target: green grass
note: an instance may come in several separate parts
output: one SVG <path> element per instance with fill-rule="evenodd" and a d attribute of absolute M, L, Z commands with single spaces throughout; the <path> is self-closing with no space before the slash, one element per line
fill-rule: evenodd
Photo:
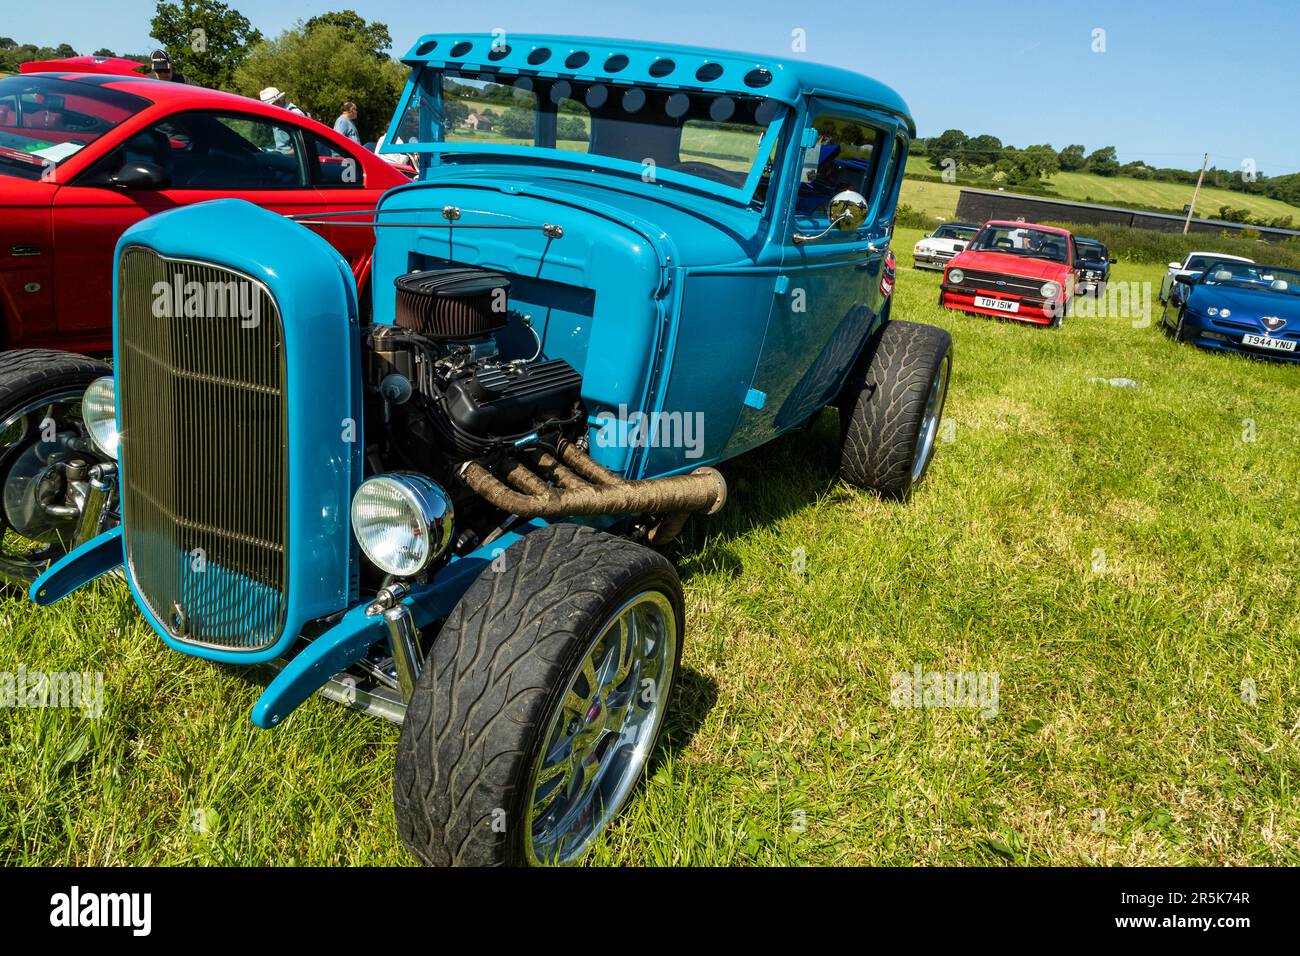
<path fill-rule="evenodd" d="M 956 354 L 945 436 L 929 478 L 909 505 L 889 504 L 835 481 L 835 413 L 725 468 L 733 499 L 716 519 L 694 521 L 674 553 L 685 582 L 689 618 L 682 692 L 649 780 L 591 858 L 601 864 L 1300 864 L 1298 597 L 1300 370 L 1200 352 L 1122 319 L 1070 318 L 1060 333 L 938 310 L 936 275 L 909 269 L 915 230 L 899 230 L 896 317 L 935 323 L 953 332 Z M 274 732 L 255 731 L 246 717 L 260 689 L 238 671 L 169 652 L 141 621 L 120 583 L 108 580 L 42 612 L 17 599 L 0 600 L 0 667 L 105 671 L 106 711 L 98 721 L 59 711 L 15 710 L 0 719 L 0 861 L 48 864 L 384 864 L 401 862 L 389 795 L 396 728 L 314 698 Z M 890 675 L 919 663 L 925 670 L 997 671 L 1000 713 L 890 707 Z M 1115 280 L 1156 282 L 1159 268 L 1119 264 Z M 1134 378 L 1137 390 L 1090 382 L 1089 378 Z M 791 569 L 796 549 L 806 550 L 806 574 Z M 1244 419 L 1253 419 L 1257 441 L 1243 442 Z M 1242 698 L 1243 680 L 1258 688 L 1254 703 Z"/>
<path fill-rule="evenodd" d="M 1178 214 L 1191 199 L 1193 187 L 1175 183 L 1140 180 L 1122 176 L 1103 177 L 1084 172 L 1061 172 L 1042 183 L 1064 200 L 1119 206 L 1134 205 L 1164 209 Z M 1274 199 L 1211 187 L 1203 187 L 1197 199 L 1196 215 L 1205 218 L 1218 218 L 1221 205 L 1248 210 L 1252 217 L 1269 219 L 1291 216 L 1300 222 L 1300 208 Z M 904 181 L 902 200 L 933 215 L 953 218 L 959 192 L 963 185 L 960 179 L 955 184 L 923 182 L 912 180 Z M 930 166 L 928 157 L 908 156 L 907 171 L 914 174 L 937 175 Z M 1015 192 L 1015 186 L 1008 186 L 1006 191 Z M 908 197 L 916 193 L 917 200 Z"/>

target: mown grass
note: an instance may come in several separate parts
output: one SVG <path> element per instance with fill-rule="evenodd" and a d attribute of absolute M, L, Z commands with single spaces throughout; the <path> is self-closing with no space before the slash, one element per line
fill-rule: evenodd
<path fill-rule="evenodd" d="M 1193 186 L 1176 183 L 1134 179 L 1126 176 L 1104 177 L 1086 172 L 1062 172 L 1042 182 L 1062 199 L 1116 206 L 1134 205 L 1168 210 L 1178 214 L 1191 199 Z M 1300 208 L 1275 199 L 1213 187 L 1203 186 L 1197 198 L 1197 217 L 1218 219 L 1220 206 L 1248 210 L 1254 219 L 1269 219 L 1292 216 L 1300 223 Z M 911 181 L 905 182 L 903 200 L 934 215 L 952 218 L 958 195 L 963 185 L 960 179 L 954 184 Z M 929 157 L 909 156 L 907 167 L 909 173 L 934 176 L 937 172 L 929 166 Z M 917 190 L 915 201 L 907 195 L 909 188 Z M 1015 192 L 1015 187 L 1009 185 L 1006 191 Z"/>
<path fill-rule="evenodd" d="M 1300 771 L 1296 487 L 1300 486 L 1300 370 L 1199 352 L 1122 318 L 1071 318 L 1060 333 L 944 312 L 935 306 L 937 276 L 908 268 L 917 231 L 899 230 L 896 317 L 932 322 L 953 332 L 956 358 L 943 444 L 925 485 L 908 505 L 889 504 L 835 482 L 835 413 L 726 468 L 733 500 L 716 519 L 695 521 L 675 552 L 688 595 L 688 635 L 680 696 L 650 778 L 590 860 L 600 864 L 1300 864 L 1295 778 Z M 362 864 L 406 862 L 395 835 L 389 789 L 396 729 L 316 698 L 273 733 L 254 730 L 246 718 L 260 688 L 239 672 L 168 652 L 141 621 L 118 582 L 106 581 L 45 612 L 10 598 L 0 602 L 0 669 L 104 670 L 107 711 L 96 721 L 65 711 L 17 710 L 0 715 L 0 860 L 47 864 Z M 919 664 L 927 671 L 996 671 L 1000 680 L 998 713 L 891 707 L 890 676 Z M 1120 263 L 1116 281 L 1158 281 L 1159 269 Z M 1134 379 L 1136 390 L 1092 379 Z"/>

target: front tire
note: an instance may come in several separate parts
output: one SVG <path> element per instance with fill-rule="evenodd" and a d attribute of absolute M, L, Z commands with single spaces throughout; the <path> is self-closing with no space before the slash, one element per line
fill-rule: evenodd
<path fill-rule="evenodd" d="M 1174 340 L 1179 343 L 1186 343 L 1188 340 L 1187 332 L 1185 327 L 1186 317 L 1186 309 L 1182 307 L 1177 307 L 1177 319 L 1173 333 Z"/>
<path fill-rule="evenodd" d="M 840 474 L 847 483 L 876 491 L 882 497 L 905 500 L 925 475 L 932 459 L 950 377 L 952 345 L 950 333 L 933 326 L 901 321 L 889 321 L 873 335 L 840 403 L 842 434 Z"/>
<path fill-rule="evenodd" d="M 0 352 L 0 585 L 23 588 L 69 548 L 77 518 L 44 516 L 31 507 L 30 496 L 38 487 L 57 504 L 66 505 L 67 491 L 53 462 L 59 458 L 78 457 L 93 465 L 104 460 L 89 444 L 81 417 L 81 397 L 91 381 L 113 373 L 108 364 L 74 353 L 52 350 L 28 349 Z M 56 441 L 45 441 L 52 431 Z M 81 448 L 72 451 L 68 441 Z M 17 513 L 10 514 L 10 503 Z"/>
<path fill-rule="evenodd" d="M 664 557 L 641 545 L 581 526 L 559 523 L 528 534 L 476 579 L 444 624 L 425 663 L 401 731 L 394 778 L 395 819 L 403 842 L 418 859 L 429 865 L 516 865 L 575 862 L 614 818 L 642 774 L 659 735 L 679 670 L 685 608 L 676 571 Z"/>

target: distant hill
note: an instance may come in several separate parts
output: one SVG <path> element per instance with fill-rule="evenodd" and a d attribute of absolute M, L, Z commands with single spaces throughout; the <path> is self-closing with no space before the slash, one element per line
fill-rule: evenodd
<path fill-rule="evenodd" d="M 1084 172 L 1060 172 L 1040 182 L 1041 191 L 1069 200 L 1120 206 L 1133 206 L 1179 214 L 1191 199 L 1192 188 L 1183 184 L 1137 179 L 1121 176 L 1101 176 Z M 1220 218 L 1220 207 L 1244 211 L 1256 222 L 1292 218 L 1294 223 L 1300 224 L 1300 206 L 1266 197 L 1213 187 L 1202 187 L 1197 200 L 1196 215 L 1207 218 Z M 951 217 L 956 206 L 957 195 L 961 187 L 989 188 L 987 182 L 964 181 L 959 174 L 957 183 L 915 182 L 909 190 L 909 204 L 932 215 Z M 919 176 L 929 180 L 937 175 L 924 156 L 910 156 L 906 171 L 909 177 Z M 1274 179 L 1294 184 L 1300 197 L 1300 173 Z M 1027 192 L 1022 186 L 1007 186 L 1010 192 Z"/>

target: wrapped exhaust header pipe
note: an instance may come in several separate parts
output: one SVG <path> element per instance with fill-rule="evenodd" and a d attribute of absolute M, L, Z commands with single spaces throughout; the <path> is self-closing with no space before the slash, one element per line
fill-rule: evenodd
<path fill-rule="evenodd" d="M 495 506 L 522 517 L 558 517 L 584 515 L 649 514 L 680 515 L 702 511 L 715 514 L 726 501 L 726 483 L 719 471 L 703 466 L 689 474 L 642 480 L 624 479 L 606 470 L 570 441 L 562 441 L 557 446 L 558 458 L 542 450 L 522 450 L 519 459 L 504 459 L 499 468 L 501 478 L 477 462 L 469 462 L 461 467 L 461 476 L 476 493 Z"/>

